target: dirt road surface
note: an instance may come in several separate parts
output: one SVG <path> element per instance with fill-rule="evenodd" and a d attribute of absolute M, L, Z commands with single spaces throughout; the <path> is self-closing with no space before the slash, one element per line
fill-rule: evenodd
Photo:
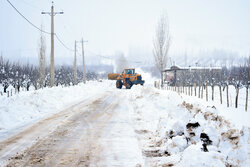
<path fill-rule="evenodd" d="M 0 142 L 0 166 L 16 167 L 43 166 L 56 166 L 60 167 L 81 166 L 106 166 L 115 165 L 122 166 L 122 161 L 126 162 L 131 157 L 127 156 L 121 157 L 123 154 L 119 154 L 119 149 L 115 150 L 116 149 L 112 144 L 118 143 L 115 140 L 117 134 L 121 133 L 123 130 L 119 124 L 124 122 L 115 121 L 117 116 L 119 117 L 118 106 L 120 105 L 119 100 L 119 96 L 112 95 L 110 91 L 87 101 L 83 101 L 69 108 L 41 121 L 6 140 Z M 122 146 L 126 147 L 125 141 L 121 142 L 119 141 L 119 144 L 125 144 Z M 112 134 L 112 129 L 117 132 Z M 137 165 L 131 164 L 132 167 Z M 131 139 L 133 142 L 133 135 Z M 128 151 L 127 154 L 131 154 Z"/>

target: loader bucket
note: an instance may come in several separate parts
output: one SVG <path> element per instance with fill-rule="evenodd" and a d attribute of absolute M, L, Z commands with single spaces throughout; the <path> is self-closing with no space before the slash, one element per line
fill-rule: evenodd
<path fill-rule="evenodd" d="M 108 79 L 111 80 L 117 80 L 117 78 L 118 78 L 120 74 L 118 73 L 109 73 L 108 75 Z"/>

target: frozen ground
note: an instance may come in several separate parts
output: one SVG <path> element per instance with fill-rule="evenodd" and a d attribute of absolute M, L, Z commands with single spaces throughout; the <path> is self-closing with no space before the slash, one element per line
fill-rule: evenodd
<path fill-rule="evenodd" d="M 115 82 L 106 81 L 102 82 L 89 82 L 85 85 L 81 85 L 65 88 L 59 87 L 27 92 L 8 98 L 0 96 L 0 135 L 1 139 L 0 146 L 0 162 L 15 166 L 23 166 L 27 165 L 38 166 L 48 165 L 57 166 L 126 166 L 185 166 L 250 166 L 250 140 L 250 126 L 249 122 L 250 114 L 240 109 L 228 108 L 217 103 L 183 95 L 179 95 L 175 92 L 164 90 L 159 90 L 152 87 L 153 81 L 149 82 L 143 87 L 134 85 L 131 90 L 119 90 L 115 88 Z"/>

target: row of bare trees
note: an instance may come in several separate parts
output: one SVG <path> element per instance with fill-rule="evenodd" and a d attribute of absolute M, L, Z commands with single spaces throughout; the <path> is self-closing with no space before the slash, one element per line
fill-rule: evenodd
<path fill-rule="evenodd" d="M 23 64 L 12 62 L 8 60 L 4 60 L 0 55 L 0 83 L 4 88 L 4 90 L 0 90 L 0 92 L 6 92 L 6 89 L 11 85 L 14 87 L 18 87 L 18 89 L 21 87 L 26 87 L 27 91 L 29 89 L 30 85 L 32 85 L 37 89 L 49 86 L 50 81 L 50 77 L 49 68 L 44 64 L 43 63 L 45 62 L 39 62 L 41 63 L 39 67 L 33 65 L 28 63 L 27 64 Z M 64 65 L 56 67 L 55 72 L 55 81 L 56 85 L 63 85 L 68 86 L 73 84 L 73 67 Z M 107 74 L 99 74 L 93 71 L 88 71 L 87 74 L 87 80 L 93 80 L 105 78 Z M 79 67 L 77 70 L 77 83 L 80 83 L 82 80 L 82 69 Z"/>

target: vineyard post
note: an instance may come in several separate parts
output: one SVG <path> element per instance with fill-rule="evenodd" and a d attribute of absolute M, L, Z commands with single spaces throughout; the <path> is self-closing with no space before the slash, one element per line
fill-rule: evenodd
<path fill-rule="evenodd" d="M 201 99 L 203 99 L 203 94 L 204 84 L 202 82 L 201 93 Z"/>
<path fill-rule="evenodd" d="M 220 98 L 220 102 L 222 105 L 222 94 L 221 85 L 219 85 Z"/>
<path fill-rule="evenodd" d="M 208 101 L 208 91 L 207 80 L 206 83 L 206 101 Z"/>
<path fill-rule="evenodd" d="M 213 82 L 211 88 L 212 86 L 212 101 L 214 101 L 214 84 Z"/>
<path fill-rule="evenodd" d="M 227 96 L 227 107 L 229 107 L 229 98 L 228 91 L 229 87 L 228 89 L 228 83 L 226 87 L 227 89 L 226 88 Z"/>
<path fill-rule="evenodd" d="M 236 92 L 235 103 L 235 108 L 238 108 L 238 102 L 239 88 L 237 84 L 236 88 Z"/>
<path fill-rule="evenodd" d="M 191 97 L 193 94 L 193 86 L 191 84 Z"/>
<path fill-rule="evenodd" d="M 198 92 L 199 90 L 198 94 L 198 98 L 200 98 L 200 87 L 201 89 L 200 85 L 199 83 L 199 85 Z"/>
<path fill-rule="evenodd" d="M 196 83 L 194 84 L 195 86 L 194 90 L 195 92 L 195 97 L 196 95 Z"/>
<path fill-rule="evenodd" d="M 246 88 L 246 98 L 245 111 L 247 111 L 248 103 L 248 85 Z"/>

